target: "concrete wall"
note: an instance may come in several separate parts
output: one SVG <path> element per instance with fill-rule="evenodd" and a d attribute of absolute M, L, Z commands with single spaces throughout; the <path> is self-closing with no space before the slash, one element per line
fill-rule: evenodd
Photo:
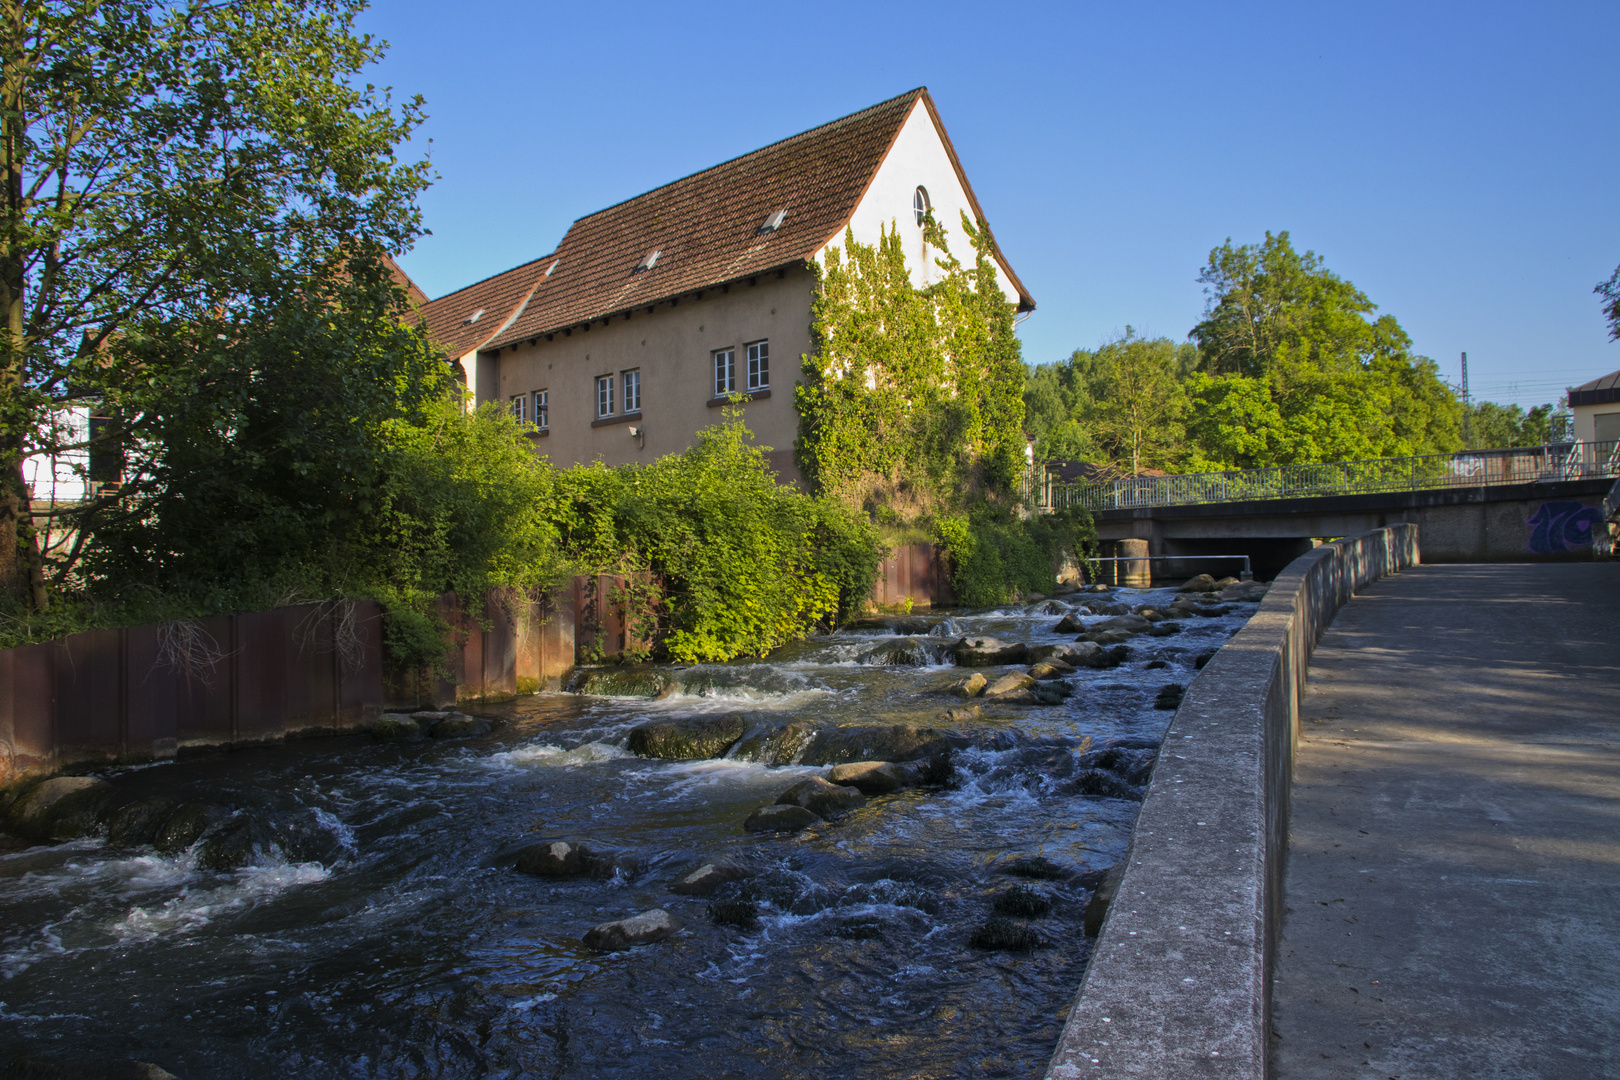
<path fill-rule="evenodd" d="M 759 444 L 774 448 L 770 461 L 784 481 L 800 479 L 791 457 L 798 419 L 792 390 L 801 373 L 801 356 L 810 351 L 810 311 L 814 278 L 805 267 L 789 268 L 780 279 L 772 272 L 727 287 L 689 294 L 623 315 L 539 337 L 495 353 L 480 354 L 473 374 L 479 403 L 547 390 L 550 398 L 548 432 L 533 434 L 536 449 L 560 467 L 600 460 L 610 465 L 649 461 L 694 445 L 697 431 L 722 419 L 714 393 L 713 351 L 735 349 L 737 388 L 746 388 L 746 343 L 769 341 L 770 389 L 744 405 L 744 419 Z M 639 418 L 623 415 L 622 372 L 632 369 L 640 372 L 642 401 Z M 614 414 L 601 423 L 596 413 L 596 377 L 615 376 Z M 632 425 L 643 431 L 641 438 L 629 435 Z"/>
<path fill-rule="evenodd" d="M 1258 611 L 1194 680 L 1166 735 L 1124 862 L 1123 876 L 1047 1075 L 1055 1080 L 1086 1078 L 1181 1080 L 1189 1077 L 1261 1079 L 1267 1072 L 1271 959 L 1278 926 L 1299 705 L 1310 653 L 1340 606 L 1364 584 L 1418 562 L 1418 529 L 1398 524 L 1318 548 L 1296 560 L 1274 582 Z"/>

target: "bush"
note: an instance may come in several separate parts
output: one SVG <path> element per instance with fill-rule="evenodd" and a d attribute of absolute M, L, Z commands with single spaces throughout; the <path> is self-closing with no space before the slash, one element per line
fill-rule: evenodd
<path fill-rule="evenodd" d="M 977 522 L 966 516 L 947 517 L 934 521 L 935 541 L 946 550 L 952 566 L 952 582 L 958 603 L 970 607 L 988 607 L 1012 602 L 1018 593 L 1052 593 L 1057 586 L 1056 573 L 1066 553 L 1078 559 L 1095 555 L 1096 541 L 1089 513 L 1082 509 L 1055 515 L 1037 515 L 1021 520 L 1011 516 L 998 521 L 985 511 L 986 519 Z"/>

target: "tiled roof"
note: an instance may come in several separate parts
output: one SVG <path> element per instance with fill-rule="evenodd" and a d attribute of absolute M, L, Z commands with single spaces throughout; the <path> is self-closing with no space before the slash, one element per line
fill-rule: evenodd
<path fill-rule="evenodd" d="M 843 230 L 917 100 L 925 102 L 978 217 L 983 217 L 926 90 L 920 88 L 687 177 L 575 221 L 554 254 L 429 303 L 427 310 L 430 327 L 446 350 L 460 356 L 473 347 L 494 348 L 701 289 L 713 287 L 810 258 Z M 525 304 L 507 329 L 483 339 L 461 322 L 479 307 L 486 308 L 481 325 L 499 310 L 503 321 L 517 304 Z M 1017 303 L 1026 310 L 1034 304 L 1003 259 L 1001 264 L 1019 292 Z M 767 216 L 785 210 L 779 229 L 761 232 Z M 656 250 L 654 265 L 637 273 L 636 267 Z M 540 276 L 554 261 L 557 267 L 549 277 Z"/>
<path fill-rule="evenodd" d="M 428 296 L 391 257 L 385 255 L 385 263 L 395 284 L 406 291 L 411 306 L 418 309 L 429 302 Z"/>
<path fill-rule="evenodd" d="M 451 358 L 458 358 L 488 343 L 490 339 L 509 325 L 515 315 L 519 313 L 552 257 L 546 256 L 493 276 L 429 302 L 422 310 L 431 337 Z"/>
<path fill-rule="evenodd" d="M 1573 407 L 1620 402 L 1620 371 L 1616 371 L 1569 390 L 1569 405 Z"/>

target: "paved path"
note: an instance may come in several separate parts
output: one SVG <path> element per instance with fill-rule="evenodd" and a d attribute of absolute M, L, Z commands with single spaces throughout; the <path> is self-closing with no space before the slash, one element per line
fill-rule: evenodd
<path fill-rule="evenodd" d="M 1620 1078 L 1620 564 L 1420 566 L 1372 585 L 1340 611 L 1311 661 L 1295 780 L 1283 923 L 1273 992 L 1275 1074 L 1280 1080 L 1420 1078 Z"/>

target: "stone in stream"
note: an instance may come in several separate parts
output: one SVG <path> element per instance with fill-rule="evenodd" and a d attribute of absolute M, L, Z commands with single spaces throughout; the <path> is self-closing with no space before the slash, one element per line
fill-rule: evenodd
<path fill-rule="evenodd" d="M 1072 633 L 1078 634 L 1086 629 L 1085 624 L 1080 613 L 1076 612 L 1067 615 L 1057 623 L 1052 632 L 1065 634 Z"/>
<path fill-rule="evenodd" d="M 661 941 L 672 935 L 678 927 L 674 919 L 665 910 L 655 908 L 626 919 L 597 925 L 584 935 L 583 940 L 588 947 L 603 952 L 624 950 L 640 945 Z"/>
<path fill-rule="evenodd" d="M 959 667 L 984 667 L 1023 663 L 1027 659 L 1028 646 L 1021 642 L 1007 642 L 991 637 L 963 638 L 954 645 L 951 650 L 954 661 Z"/>
<path fill-rule="evenodd" d="M 1092 643 L 1104 648 L 1121 645 L 1130 639 L 1132 635 L 1129 631 L 1119 630 L 1095 630 L 1080 636 L 1079 641 Z"/>
<path fill-rule="evenodd" d="M 867 617 L 853 620 L 845 624 L 841 629 L 847 631 L 876 631 L 911 636 L 928 634 L 931 628 L 929 620 L 920 618 L 890 617 Z"/>
<path fill-rule="evenodd" d="M 240 816 L 202 842 L 197 861 L 203 868 L 218 872 L 232 871 L 248 865 L 269 854 L 275 845 L 268 827 L 256 817 Z"/>
<path fill-rule="evenodd" d="M 829 819 L 865 804 L 866 797 L 857 787 L 840 785 L 819 777 L 809 777 L 793 785 L 781 794 L 776 801 L 777 805 L 797 806 L 802 807 L 822 818 Z"/>
<path fill-rule="evenodd" d="M 1035 887 L 1025 884 L 1018 884 L 996 896 L 993 902 L 993 909 L 997 914 L 1027 918 L 1043 916 L 1051 910 L 1053 902 L 1050 896 Z"/>
<path fill-rule="evenodd" d="M 717 862 L 707 862 L 678 879 L 670 887 L 672 892 L 682 895 L 705 897 L 713 895 L 720 887 L 731 882 L 745 880 L 753 875 L 753 870 L 721 859 Z"/>
<path fill-rule="evenodd" d="M 715 716 L 700 716 L 650 722 L 632 729 L 626 742 L 627 749 L 640 756 L 668 760 L 694 760 L 720 758 L 749 731 L 749 719 L 740 713 Z"/>
<path fill-rule="evenodd" d="M 1029 675 L 1036 680 L 1041 681 L 1060 678 L 1074 673 L 1076 669 L 1073 665 L 1054 658 L 1049 658 L 1034 664 L 1030 669 Z"/>
<path fill-rule="evenodd" d="M 548 841 L 527 846 L 518 852 L 515 868 L 518 872 L 545 878 L 563 880 L 584 877 L 608 878 L 619 872 L 628 877 L 639 868 L 640 860 L 637 856 L 613 849 L 565 841 Z"/>
<path fill-rule="evenodd" d="M 914 767 L 886 762 L 868 761 L 843 764 L 834 767 L 828 775 L 828 779 L 832 784 L 853 787 L 868 796 L 884 795 L 912 786 L 916 781 L 916 771 Z"/>
<path fill-rule="evenodd" d="M 1235 583 L 1222 589 L 1217 599 L 1224 602 L 1236 601 L 1241 602 L 1257 601 L 1263 597 L 1269 589 L 1269 585 L 1264 583 L 1250 581 Z"/>
<path fill-rule="evenodd" d="M 948 692 L 956 696 L 970 699 L 983 695 L 989 683 L 987 678 L 981 672 L 975 672 L 966 678 L 955 683 L 950 687 Z"/>
<path fill-rule="evenodd" d="M 476 737 L 488 734 L 493 730 L 493 723 L 487 719 L 456 712 L 433 724 L 428 733 L 436 739 Z"/>
<path fill-rule="evenodd" d="M 1106 593 L 1111 591 L 1110 586 L 1100 583 L 1095 583 L 1084 587 L 1080 591 L 1087 593 Z"/>
<path fill-rule="evenodd" d="M 673 693 L 676 684 L 671 674 L 657 667 L 623 667 L 580 669 L 570 681 L 567 692 L 584 695 L 619 697 L 664 698 Z"/>
<path fill-rule="evenodd" d="M 744 830 L 750 832 L 768 832 L 797 831 L 821 823 L 822 819 L 805 807 L 793 805 L 768 805 L 757 808 L 743 823 Z"/>
<path fill-rule="evenodd" d="M 43 841 L 73 839 L 94 827 L 99 812 L 111 798 L 113 788 L 103 779 L 79 776 L 57 776 L 36 784 L 13 802 L 0 825 L 4 830 L 28 840 Z"/>
<path fill-rule="evenodd" d="M 1195 670 L 1202 670 L 1216 655 L 1219 649 L 1209 649 L 1196 654 L 1194 658 L 1194 666 Z"/>
<path fill-rule="evenodd" d="M 990 917 L 971 937 L 970 944 L 975 948 L 991 951 L 1026 951 L 1046 946 L 1046 942 L 1040 933 L 1034 928 L 1004 916 L 996 915 Z"/>
<path fill-rule="evenodd" d="M 1181 632 L 1183 628 L 1181 624 L 1171 621 L 1165 621 L 1157 624 L 1145 633 L 1150 637 L 1169 637 Z"/>
<path fill-rule="evenodd" d="M 1134 633 L 1145 631 L 1152 627 L 1152 621 L 1140 615 L 1130 614 L 1126 614 L 1113 617 L 1091 628 L 1094 631 L 1123 631 Z"/>
<path fill-rule="evenodd" d="M 174 854 L 189 848 L 206 834 L 227 822 L 231 816 L 230 811 L 220 806 L 202 803 L 185 803 L 177 807 L 163 822 L 156 832 L 153 843 L 158 851 L 165 854 Z"/>
<path fill-rule="evenodd" d="M 858 658 L 859 663 L 871 665 L 902 666 L 927 666 L 938 662 L 934 651 L 939 647 L 937 642 L 932 644 L 912 638 L 902 638 L 882 643 Z"/>
<path fill-rule="evenodd" d="M 944 710 L 938 714 L 937 719 L 947 723 L 957 724 L 966 723 L 981 719 L 983 715 L 983 708 L 976 706 L 957 707 Z"/>
<path fill-rule="evenodd" d="M 419 710 L 410 714 L 410 718 L 418 723 L 424 730 L 433 724 L 450 716 L 453 710 Z"/>
<path fill-rule="evenodd" d="M 886 761 L 897 762 L 927 759 L 956 747 L 968 745 L 969 740 L 959 733 L 943 729 L 905 724 L 841 726 L 822 730 L 800 758 L 804 765 L 830 765 L 866 761 Z"/>
<path fill-rule="evenodd" d="M 1010 672 L 997 679 L 986 688 L 984 695 L 985 699 L 1003 698 L 1020 693 L 1035 686 L 1036 680 L 1028 674 L 1020 672 Z"/>
<path fill-rule="evenodd" d="M 1184 697 L 1185 687 L 1179 684 L 1169 684 L 1159 689 L 1154 705 L 1155 710 L 1172 711 L 1178 709 Z"/>
<path fill-rule="evenodd" d="M 174 801 L 164 798 L 149 798 L 126 804 L 111 813 L 107 819 L 109 846 L 124 848 L 140 847 L 154 843 L 160 829 L 175 810 Z"/>
<path fill-rule="evenodd" d="M 1059 880 L 1071 876 L 1070 872 L 1046 858 L 1038 855 L 1026 855 L 1014 859 L 1002 866 L 1002 872 L 1019 877 L 1040 880 Z"/>
<path fill-rule="evenodd" d="M 732 897 L 713 901 L 707 907 L 708 915 L 714 924 L 720 926 L 733 926 L 746 930 L 755 928 L 758 923 L 759 903 L 749 898 Z"/>
<path fill-rule="evenodd" d="M 1217 584 L 1214 578 L 1206 573 L 1200 573 L 1189 580 L 1176 591 L 1180 593 L 1217 592 Z"/>
<path fill-rule="evenodd" d="M 726 752 L 736 760 L 756 762 L 773 768 L 794 763 L 820 729 L 817 724 L 802 720 L 792 720 L 782 725 L 769 716 L 755 719 L 748 732 Z"/>
<path fill-rule="evenodd" d="M 374 738 L 385 741 L 400 740 L 417 740 L 424 737 L 423 725 L 412 716 L 400 713 L 385 713 L 370 727 L 370 733 Z"/>

